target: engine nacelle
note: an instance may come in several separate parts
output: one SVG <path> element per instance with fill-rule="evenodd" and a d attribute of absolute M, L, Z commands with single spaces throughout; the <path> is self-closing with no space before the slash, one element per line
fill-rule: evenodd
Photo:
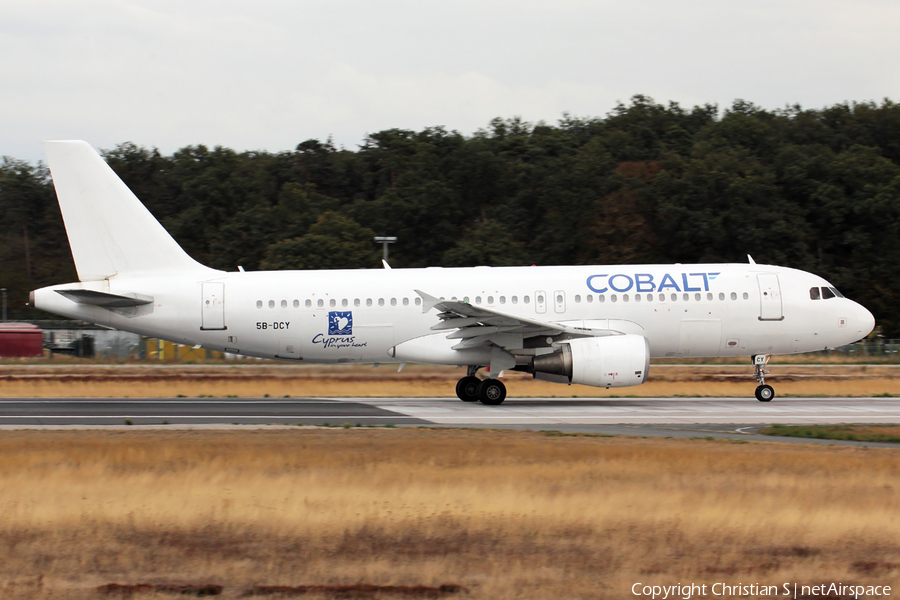
<path fill-rule="evenodd" d="M 640 385 L 645 382 L 649 369 L 650 352 L 648 339 L 639 335 L 628 334 L 603 337 L 580 338 L 563 342 L 559 350 L 552 353 L 535 357 L 533 363 L 535 378 L 609 388 Z"/>

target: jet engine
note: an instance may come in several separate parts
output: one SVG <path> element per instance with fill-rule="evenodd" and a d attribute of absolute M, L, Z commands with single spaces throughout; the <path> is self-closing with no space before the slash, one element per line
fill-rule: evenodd
<path fill-rule="evenodd" d="M 570 340 L 561 343 L 560 348 L 552 353 L 533 357 L 533 373 L 535 378 L 562 383 L 574 383 L 606 388 L 634 386 L 645 382 L 649 368 L 650 351 L 648 339 L 639 335 L 628 334 L 603 337 L 589 337 Z"/>

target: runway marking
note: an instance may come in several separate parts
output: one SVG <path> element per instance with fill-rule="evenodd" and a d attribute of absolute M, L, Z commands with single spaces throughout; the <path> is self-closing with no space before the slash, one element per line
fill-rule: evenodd
<path fill-rule="evenodd" d="M 129 418 L 138 423 L 169 421 L 176 423 L 331 423 L 336 425 L 358 422 L 381 426 L 388 423 L 403 424 L 500 427 L 510 425 L 526 428 L 556 428 L 577 427 L 583 430 L 632 424 L 639 428 L 660 424 L 678 428 L 695 428 L 699 431 L 704 424 L 717 425 L 732 434 L 753 435 L 740 425 L 760 427 L 764 423 L 900 423 L 900 398 L 781 398 L 779 402 L 764 405 L 745 397 L 697 398 L 513 398 L 500 407 L 461 402 L 454 398 L 196 398 L 65 398 L 7 398 L 0 400 L 0 425 L 31 423 L 93 423 L 105 427 Z M 360 409 L 376 414 L 359 414 Z M 145 409 L 155 414 L 141 414 Z M 259 407 L 269 414 L 260 414 Z"/>
<path fill-rule="evenodd" d="M 50 399 L 34 400 L 30 399 L 14 400 L 0 400 L 0 404 L 197 404 L 212 403 L 245 404 L 315 404 L 343 402 L 339 400 L 296 400 L 286 399 L 264 400 L 217 398 L 180 399 L 176 400 L 157 400 L 153 399 L 141 400 L 117 400 L 95 399 L 74 400 L 62 399 Z"/>
<path fill-rule="evenodd" d="M 322 416 L 314 415 L 229 415 L 185 414 L 177 415 L 154 415 L 126 414 L 124 415 L 8 415 L 0 416 L 0 422 L 11 419 L 123 419 L 127 418 L 134 419 L 150 419 L 154 418 L 169 419 L 201 418 L 220 419 L 314 419 L 318 420 L 325 419 L 345 420 L 352 419 L 362 420 L 369 419 L 411 419 L 422 421 L 418 418 L 400 414 L 394 415 L 369 415 L 359 416 L 337 415 L 326 415 Z"/>
<path fill-rule="evenodd" d="M 432 420 L 405 414 L 385 415 L 284 415 L 280 414 L 258 415 L 235 414 L 225 415 L 191 414 L 147 415 L 130 413 L 118 415 L 0 415 L 0 422 L 12 419 L 137 419 L 157 418 L 170 419 L 199 418 L 222 419 L 331 419 L 335 420 L 372 419 L 414 419 L 424 421 Z M 656 422 L 661 416 L 630 416 L 628 421 L 615 420 L 614 416 L 583 415 L 571 416 L 564 420 L 545 416 L 522 415 L 513 417 L 505 416 L 450 416 L 431 421 L 436 423 L 461 422 L 478 423 L 482 422 L 527 421 L 546 421 L 564 424 L 573 420 L 596 421 L 605 421 L 617 424 L 625 424 L 633 420 Z M 692 415 L 665 415 L 675 420 L 682 421 L 696 418 Z M 834 419 L 851 419 L 860 415 L 834 415 L 828 417 Z M 733 415 L 703 415 L 707 418 L 728 419 Z M 788 416 L 786 418 L 797 419 L 802 417 Z"/>

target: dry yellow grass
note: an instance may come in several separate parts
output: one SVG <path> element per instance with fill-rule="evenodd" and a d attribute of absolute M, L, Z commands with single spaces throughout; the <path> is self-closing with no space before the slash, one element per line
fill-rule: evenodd
<path fill-rule="evenodd" d="M 0 435 L 0 598 L 94 598 L 94 587 L 109 582 L 168 581 L 221 583 L 231 599 L 253 584 L 340 584 L 361 582 L 398 585 L 459 583 L 471 590 L 464 598 L 627 598 L 632 584 L 834 582 L 900 585 L 900 455 L 897 450 L 655 439 L 548 437 L 538 433 L 452 430 L 339 430 L 301 429 L 284 431 L 168 432 L 20 431 Z"/>
<path fill-rule="evenodd" d="M 300 365 L 292 366 L 263 363 L 256 365 L 56 365 L 4 365 L 0 371 L 0 397 L 158 397 L 211 395 L 216 396 L 235 395 L 241 397 L 280 396 L 335 397 L 452 397 L 462 369 L 411 365 L 399 374 L 392 367 Z M 575 396 L 584 397 L 633 396 L 637 397 L 700 396 L 749 396 L 756 385 L 750 366 L 717 365 L 713 367 L 687 366 L 652 366 L 648 383 L 636 387 L 607 390 L 580 385 L 564 386 L 535 380 L 529 375 L 509 371 L 504 377 L 511 397 Z M 775 386 L 779 395 L 812 396 L 870 396 L 882 394 L 900 395 L 900 368 L 888 366 L 840 366 L 810 367 L 785 365 L 773 367 L 768 381 Z"/>

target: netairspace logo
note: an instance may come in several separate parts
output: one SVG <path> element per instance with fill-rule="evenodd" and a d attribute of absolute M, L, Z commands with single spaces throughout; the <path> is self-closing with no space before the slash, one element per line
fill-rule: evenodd
<path fill-rule="evenodd" d="M 680 599 L 689 600 L 693 597 L 709 596 L 716 597 L 788 597 L 794 600 L 806 597 L 828 597 L 853 598 L 882 597 L 891 595 L 891 587 L 880 585 L 845 585 L 841 583 L 823 583 L 816 585 L 799 585 L 795 583 L 784 583 L 780 585 L 746 584 L 741 583 L 733 584 L 719 582 L 712 584 L 645 585 L 637 582 L 630 588 L 633 596 L 643 596 L 656 600 Z"/>

